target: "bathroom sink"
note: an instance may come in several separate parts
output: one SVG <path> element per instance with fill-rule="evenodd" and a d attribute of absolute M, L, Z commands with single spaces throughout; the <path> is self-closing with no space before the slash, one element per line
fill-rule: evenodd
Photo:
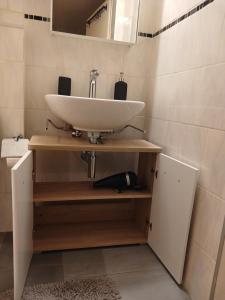
<path fill-rule="evenodd" d="M 92 132 L 111 132 L 116 129 L 120 128 L 125 125 L 145 107 L 145 103 L 138 101 L 125 101 L 104 99 L 57 95 L 46 95 L 45 97 L 49 108 L 53 114 L 62 120 L 69 124 L 73 126 L 74 129 L 83 131 Z"/>

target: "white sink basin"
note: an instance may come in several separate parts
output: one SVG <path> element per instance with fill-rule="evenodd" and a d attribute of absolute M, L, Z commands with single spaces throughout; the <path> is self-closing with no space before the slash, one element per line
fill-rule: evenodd
<path fill-rule="evenodd" d="M 90 132 L 109 132 L 128 124 L 129 121 L 140 112 L 142 111 L 145 106 L 145 103 L 138 101 L 124 101 L 92 98 L 78 97 L 72 96 L 50 95 L 45 95 L 46 101 L 52 113 L 59 118 L 69 124 L 73 126 L 73 128 L 78 130 Z"/>

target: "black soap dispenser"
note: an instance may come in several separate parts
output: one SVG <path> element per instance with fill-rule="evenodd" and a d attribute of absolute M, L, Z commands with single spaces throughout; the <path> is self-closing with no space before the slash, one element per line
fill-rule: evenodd
<path fill-rule="evenodd" d="M 114 95 L 114 99 L 117 100 L 126 100 L 127 98 L 127 90 L 128 86 L 126 82 L 124 80 L 124 74 L 122 71 L 120 74 L 120 78 L 118 82 L 116 82 L 115 86 Z"/>
<path fill-rule="evenodd" d="M 58 95 L 62 95 L 69 96 L 71 95 L 71 78 L 66 77 L 62 76 L 59 76 L 58 83 Z"/>

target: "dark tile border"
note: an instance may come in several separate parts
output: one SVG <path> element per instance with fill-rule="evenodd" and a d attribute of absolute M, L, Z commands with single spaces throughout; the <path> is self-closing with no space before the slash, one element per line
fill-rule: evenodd
<path fill-rule="evenodd" d="M 50 18 L 41 16 L 28 14 L 24 14 L 24 18 L 26 19 L 45 22 L 50 22 Z"/>
<path fill-rule="evenodd" d="M 216 0 L 205 0 L 205 1 L 189 11 L 180 17 L 175 20 L 172 21 L 172 22 L 165 26 L 161 29 L 154 33 L 147 33 L 139 32 L 138 35 L 139 36 L 141 37 L 154 38 L 181 22 L 186 19 L 192 15 L 196 13 L 211 3 L 215 1 Z"/>

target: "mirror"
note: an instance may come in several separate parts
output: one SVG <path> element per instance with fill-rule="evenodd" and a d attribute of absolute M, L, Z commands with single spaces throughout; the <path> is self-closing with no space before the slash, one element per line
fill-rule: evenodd
<path fill-rule="evenodd" d="M 137 36 L 139 5 L 140 0 L 62 0 L 52 0 L 52 31 L 54 32 L 67 33 L 82 37 L 86 37 L 129 43 L 135 43 Z"/>

